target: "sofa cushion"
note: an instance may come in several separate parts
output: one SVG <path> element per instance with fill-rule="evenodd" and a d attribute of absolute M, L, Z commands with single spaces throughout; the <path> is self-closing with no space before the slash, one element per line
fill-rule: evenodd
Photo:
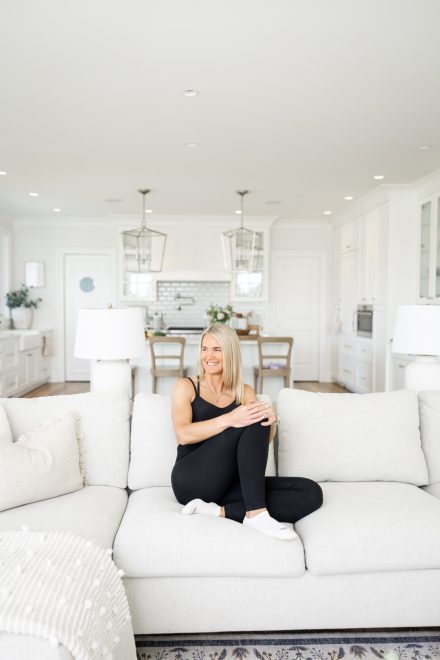
<path fill-rule="evenodd" d="M 112 547 L 115 536 L 127 504 L 127 494 L 126 490 L 113 487 L 99 486 L 86 486 L 79 491 L 0 512 L 0 530 L 14 530 L 26 526 L 32 530 L 48 530 L 69 531 L 84 538 L 94 540 L 104 548 Z"/>
<path fill-rule="evenodd" d="M 19 437 L 16 442 L 0 445 L 0 511 L 29 503 L 54 497 L 75 491 L 83 487 L 83 477 L 80 467 L 80 458 L 75 418 L 71 412 L 62 417 L 49 421 L 40 428 Z"/>
<path fill-rule="evenodd" d="M 440 391 L 428 391 L 419 393 L 419 401 L 420 429 L 422 441 L 422 447 L 426 458 L 428 470 L 429 484 L 440 483 Z"/>
<path fill-rule="evenodd" d="M 176 459 L 177 445 L 171 415 L 171 397 L 163 395 L 142 393 L 137 395 L 134 402 L 131 435 L 131 455 L 128 480 L 129 487 L 133 490 L 154 486 L 171 486 L 171 472 Z M 270 446 L 266 472 L 267 476 L 276 476 L 274 452 L 274 442 Z M 270 402 L 270 397 L 263 395 L 258 395 L 261 400 Z"/>
<path fill-rule="evenodd" d="M 429 483 L 426 462 L 421 446 L 417 396 L 415 392 L 403 391 L 369 394 L 323 394 L 291 389 L 282 389 L 278 396 L 277 408 L 280 416 L 278 469 L 281 476 L 301 476 L 320 481 L 395 481 L 423 485 Z"/>
<path fill-rule="evenodd" d="M 152 487 L 131 493 L 128 506 L 115 541 L 114 560 L 125 572 L 128 577 L 188 577 L 192 576 L 291 577 L 302 575 L 304 571 L 303 548 L 300 541 L 282 541 L 270 538 L 231 520 L 204 515 L 181 515 L 181 506 L 176 500 L 170 487 Z"/>
<path fill-rule="evenodd" d="M 6 411 L 11 427 L 14 439 L 42 425 L 45 421 L 73 411 L 79 418 L 80 441 L 86 481 L 89 485 L 106 485 L 124 488 L 127 484 L 129 453 L 129 420 L 130 408 L 128 395 L 116 390 L 105 392 L 92 392 L 80 394 L 45 397 L 0 399 L 0 404 Z"/>
<path fill-rule="evenodd" d="M 307 569 L 314 575 L 359 573 L 427 569 L 440 569 L 440 500 L 410 484 L 375 482 L 377 483 L 322 483 L 324 505 L 311 516 L 306 517 L 296 523 L 295 528 L 304 543 Z"/>

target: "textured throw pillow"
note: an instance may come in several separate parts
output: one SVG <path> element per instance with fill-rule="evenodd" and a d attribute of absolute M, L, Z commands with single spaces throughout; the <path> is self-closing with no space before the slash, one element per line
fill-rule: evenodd
<path fill-rule="evenodd" d="M 171 397 L 157 394 L 142 394 L 137 395 L 134 402 L 131 435 L 131 455 L 128 479 L 129 488 L 133 490 L 156 486 L 171 486 L 171 472 L 176 459 L 177 447 L 171 413 Z M 276 476 L 276 471 L 274 453 L 274 441 L 269 445 L 269 452 L 266 470 L 266 476 Z M 270 398 L 265 395 L 258 395 L 259 399 L 270 403 Z"/>
<path fill-rule="evenodd" d="M 0 405 L 0 447 L 8 445 L 12 442 L 12 434 L 8 418 L 4 409 Z"/>
<path fill-rule="evenodd" d="M 80 455 L 74 414 L 70 413 L 60 418 L 50 421 L 40 428 L 18 438 L 16 442 L 2 443 L 0 447 L 0 511 L 25 504 L 58 496 L 78 490 L 83 487 L 83 478 L 80 466 Z"/>
<path fill-rule="evenodd" d="M 416 393 L 408 390 L 369 394 L 334 394 L 314 393 L 291 389 L 282 389 L 278 396 L 277 409 L 280 416 L 278 466 L 280 476 L 303 476 L 319 481 L 397 481 L 421 486 L 428 483 L 427 465 L 421 446 L 417 397 Z"/>

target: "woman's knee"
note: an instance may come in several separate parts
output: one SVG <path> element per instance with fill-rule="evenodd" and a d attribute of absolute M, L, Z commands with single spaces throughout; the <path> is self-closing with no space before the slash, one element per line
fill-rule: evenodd
<path fill-rule="evenodd" d="M 310 509 L 310 513 L 318 509 L 322 506 L 323 502 L 323 493 L 322 489 L 319 484 L 312 480 L 304 478 L 304 489 L 307 501 L 309 502 Z"/>

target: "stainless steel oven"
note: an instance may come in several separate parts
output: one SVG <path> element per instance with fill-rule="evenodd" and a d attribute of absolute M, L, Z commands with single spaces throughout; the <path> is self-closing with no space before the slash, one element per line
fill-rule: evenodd
<path fill-rule="evenodd" d="M 367 337 L 371 338 L 373 334 L 373 306 L 369 305 L 358 305 L 357 310 L 357 316 L 356 327 L 358 336 Z"/>

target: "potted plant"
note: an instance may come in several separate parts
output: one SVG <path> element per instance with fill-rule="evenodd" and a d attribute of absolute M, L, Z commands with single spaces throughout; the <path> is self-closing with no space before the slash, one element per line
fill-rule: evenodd
<path fill-rule="evenodd" d="M 205 311 L 206 317 L 210 323 L 219 322 L 223 323 L 227 323 L 230 319 L 232 315 L 233 309 L 231 305 L 227 305 L 223 307 L 216 305 L 211 304 Z"/>
<path fill-rule="evenodd" d="M 33 318 L 33 309 L 36 309 L 42 300 L 41 298 L 31 300 L 29 297 L 29 288 L 23 284 L 20 289 L 6 293 L 6 305 L 10 310 L 13 325 L 15 329 L 27 329 L 31 327 Z"/>

